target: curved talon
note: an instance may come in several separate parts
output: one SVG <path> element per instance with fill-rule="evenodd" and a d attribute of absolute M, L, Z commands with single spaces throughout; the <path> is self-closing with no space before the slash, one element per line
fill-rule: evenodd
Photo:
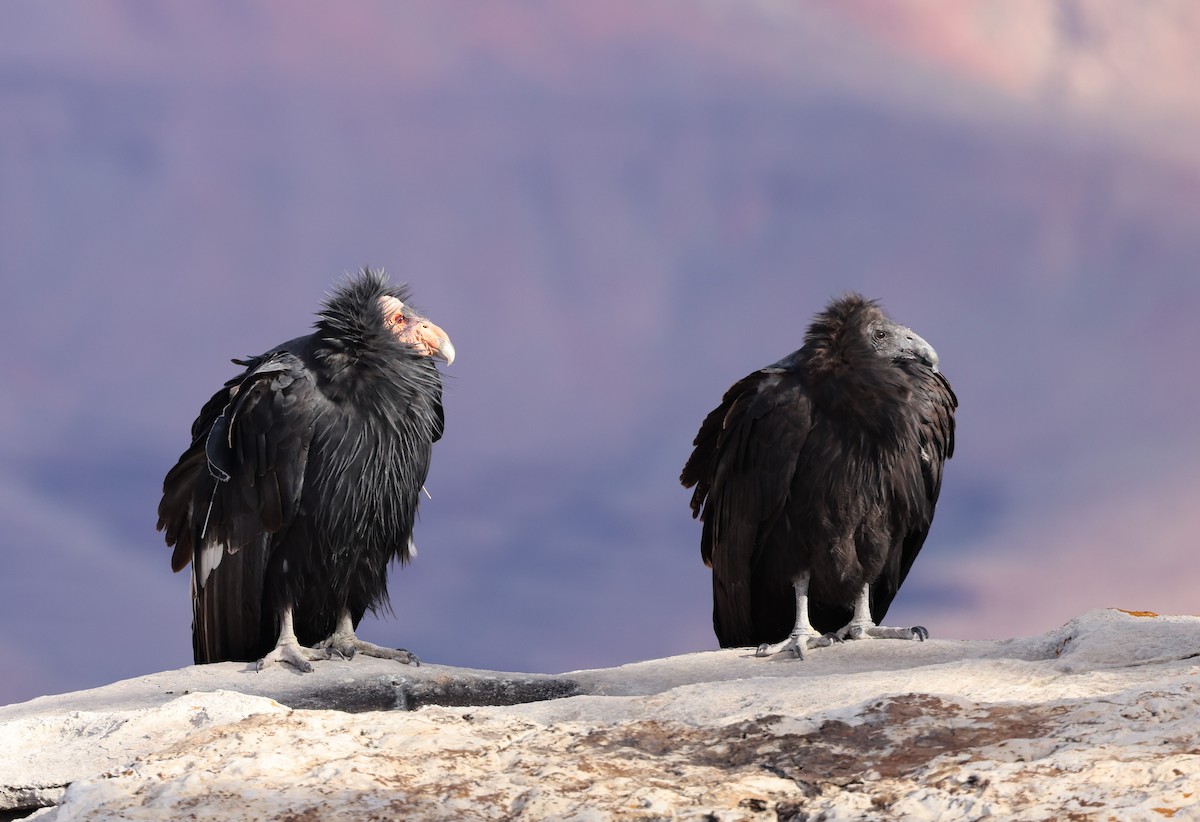
<path fill-rule="evenodd" d="M 758 646 L 755 651 L 755 656 L 761 658 L 790 653 L 793 658 L 805 659 L 804 652 L 808 650 L 832 645 L 834 640 L 828 635 L 822 635 L 814 633 L 793 634 L 779 643 L 771 644 L 764 643 Z"/>
<path fill-rule="evenodd" d="M 839 630 L 836 635 L 845 640 L 886 639 L 896 639 L 925 641 L 930 634 L 924 626 L 916 626 L 909 628 L 879 626 L 872 623 L 851 623 Z"/>
<path fill-rule="evenodd" d="M 348 659 L 344 652 L 334 645 L 332 637 L 310 646 L 310 650 L 317 653 L 322 654 L 325 659 L 331 659 L 335 656 L 343 660 Z"/>
<path fill-rule="evenodd" d="M 266 656 L 256 661 L 256 672 L 261 672 L 274 663 L 283 660 L 269 660 Z M 311 673 L 313 669 L 312 665 L 306 661 L 301 661 L 292 663 L 301 673 Z"/>
<path fill-rule="evenodd" d="M 822 639 L 828 640 L 826 646 L 838 643 L 842 643 L 843 639 L 835 632 L 828 632 L 822 635 Z"/>
<path fill-rule="evenodd" d="M 297 645 L 279 645 L 266 655 L 258 660 L 256 664 L 256 672 L 261 672 L 273 664 L 288 664 L 295 668 L 302 673 L 311 673 L 314 669 L 309 659 L 316 659 L 308 654 L 309 649 L 304 649 Z"/>
<path fill-rule="evenodd" d="M 396 649 L 379 646 L 360 639 L 351 634 L 340 636 L 336 635 L 320 644 L 328 648 L 331 655 L 335 653 L 345 660 L 350 660 L 360 654 L 364 656 L 391 660 L 420 667 L 420 662 L 416 655 L 404 649 Z"/>

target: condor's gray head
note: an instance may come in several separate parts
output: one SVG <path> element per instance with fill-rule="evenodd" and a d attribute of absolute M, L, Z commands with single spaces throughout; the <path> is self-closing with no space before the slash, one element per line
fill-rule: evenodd
<path fill-rule="evenodd" d="M 837 378 L 845 375 L 845 369 L 867 367 L 881 359 L 896 365 L 902 365 L 907 362 L 922 364 L 936 371 L 938 366 L 938 356 L 931 345 L 909 328 L 895 323 L 885 315 L 876 302 L 856 293 L 850 293 L 830 302 L 826 309 L 815 316 L 806 334 L 804 347 L 785 361 L 796 360 L 804 363 L 811 376 Z"/>
<path fill-rule="evenodd" d="M 866 325 L 865 330 L 871 345 L 878 356 L 897 362 L 912 360 L 919 361 L 937 372 L 939 359 L 937 353 L 931 345 L 908 327 L 894 323 L 880 311 L 876 310 L 876 315 Z"/>

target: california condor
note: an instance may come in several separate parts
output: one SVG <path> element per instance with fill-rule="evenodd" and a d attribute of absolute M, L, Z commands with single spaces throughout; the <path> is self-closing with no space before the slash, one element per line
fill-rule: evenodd
<path fill-rule="evenodd" d="M 735 383 L 701 425 L 680 480 L 686 488 L 693 488 L 692 514 L 702 520 L 701 555 L 712 570 L 715 632 L 722 647 L 757 646 L 760 657 L 788 650 L 801 658 L 805 649 L 829 644 L 836 639 L 868 637 L 926 639 L 924 627 L 888 628 L 879 625 L 926 539 L 941 488 L 943 463 L 953 455 L 957 400 L 931 346 L 914 332 L 889 320 L 874 302 L 852 293 L 832 302 L 814 319 L 799 350 Z"/>
<path fill-rule="evenodd" d="M 353 632 L 366 612 L 388 607 L 387 570 L 392 559 L 404 564 L 414 554 L 412 534 L 434 444 L 443 434 L 442 382 L 433 358 L 451 362 L 455 352 L 445 332 L 412 309 L 407 288 L 390 286 L 381 272 L 364 269 L 336 290 L 319 313 L 314 331 L 235 364 L 245 367 L 206 403 L 191 428 L 191 444 L 166 476 L 156 524 L 173 550 L 172 567 L 177 572 L 192 563 L 193 649 L 196 663 L 258 660 L 258 669 L 282 661 L 309 672 L 312 660 L 363 653 L 408 663 L 418 661 L 409 651 L 383 648 L 359 640 Z"/>

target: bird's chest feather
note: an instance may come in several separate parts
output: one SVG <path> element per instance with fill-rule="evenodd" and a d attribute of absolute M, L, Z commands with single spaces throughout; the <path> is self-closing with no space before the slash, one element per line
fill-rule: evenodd
<path fill-rule="evenodd" d="M 808 524 L 822 531 L 826 538 L 849 537 L 864 530 L 886 529 L 897 506 L 907 506 L 907 489 L 912 485 L 914 470 L 919 475 L 919 449 L 915 437 L 896 436 L 903 431 L 880 436 L 857 426 L 845 424 L 845 420 L 824 416 L 816 418 L 801 453 L 790 492 L 793 501 L 801 504 L 803 511 L 818 512 L 817 521 Z"/>
<path fill-rule="evenodd" d="M 427 471 L 431 447 L 430 433 L 409 416 L 391 417 L 357 409 L 335 411 L 325 417 L 315 431 L 310 451 L 310 478 L 315 486 L 330 486 L 337 499 L 342 491 L 354 490 L 365 497 L 401 495 L 419 489 Z"/>
<path fill-rule="evenodd" d="M 408 543 L 415 523 L 420 491 L 428 471 L 432 448 L 430 433 L 419 408 L 393 407 L 383 410 L 362 404 L 329 408 L 317 422 L 311 444 L 305 485 L 312 504 L 308 511 L 322 540 L 333 550 L 361 547 L 368 550 L 401 551 Z"/>

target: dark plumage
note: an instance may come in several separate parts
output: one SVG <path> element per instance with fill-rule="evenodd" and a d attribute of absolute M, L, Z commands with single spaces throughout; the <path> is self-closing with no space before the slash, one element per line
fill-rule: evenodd
<path fill-rule="evenodd" d="M 929 531 L 941 486 L 943 462 L 953 454 L 956 396 L 937 367 L 937 353 L 915 333 L 890 321 L 873 302 L 853 293 L 830 303 L 812 322 L 801 349 L 735 383 L 702 424 L 680 479 L 685 487 L 695 487 L 690 507 L 703 522 L 701 552 L 713 575 L 714 627 L 721 647 L 783 643 L 760 653 L 828 645 L 833 631 L 844 637 L 876 636 L 924 639 L 924 628 L 887 629 L 877 627 L 909 571 Z"/>
<path fill-rule="evenodd" d="M 405 287 L 390 287 L 381 273 L 365 269 L 340 287 L 327 301 L 311 334 L 281 344 L 258 356 L 233 362 L 245 367 L 206 403 L 192 426 L 192 443 L 165 478 L 157 526 L 174 549 L 171 565 L 176 572 L 193 563 L 193 644 L 196 663 L 237 660 L 285 661 L 309 671 L 308 661 L 335 651 L 347 657 L 358 651 L 409 661 L 412 655 L 362 643 L 352 634 L 365 612 L 387 606 L 386 569 L 391 560 L 407 561 L 412 554 L 412 534 L 433 445 L 443 433 L 441 380 L 431 356 L 450 362 L 454 353 L 446 334 L 411 309 Z M 322 654 L 308 650 L 320 643 Z"/>

